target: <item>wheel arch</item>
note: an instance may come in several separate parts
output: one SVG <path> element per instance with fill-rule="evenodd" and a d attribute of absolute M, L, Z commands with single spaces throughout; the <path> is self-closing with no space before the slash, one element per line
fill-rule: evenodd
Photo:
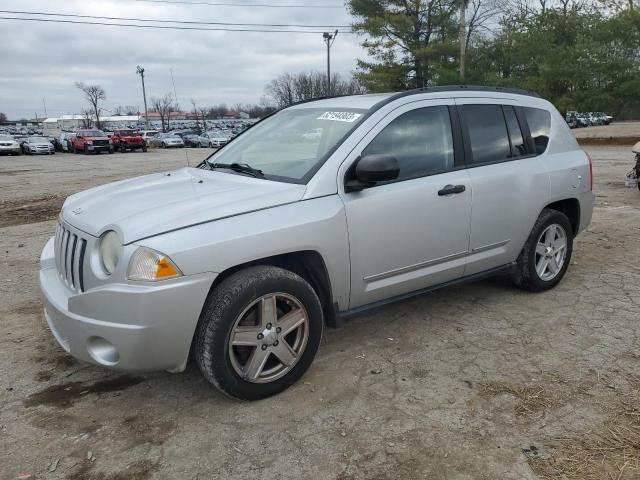
<path fill-rule="evenodd" d="M 331 281 L 326 264 L 321 254 L 314 250 L 300 250 L 257 259 L 230 267 L 218 274 L 211 287 L 210 292 L 214 290 L 220 283 L 233 274 L 251 266 L 262 265 L 276 266 L 293 272 L 305 279 L 316 292 L 322 305 L 325 322 L 328 326 L 336 326 L 338 316 L 337 309 L 334 305 Z"/>
<path fill-rule="evenodd" d="M 545 208 L 555 210 L 565 214 L 568 218 L 572 227 L 574 237 L 580 229 L 580 217 L 581 213 L 579 200 L 575 198 L 567 198 L 553 202 L 545 206 Z"/>

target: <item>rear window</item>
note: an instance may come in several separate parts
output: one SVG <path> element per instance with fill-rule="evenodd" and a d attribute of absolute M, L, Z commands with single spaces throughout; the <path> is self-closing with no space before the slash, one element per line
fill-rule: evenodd
<path fill-rule="evenodd" d="M 537 155 L 543 154 L 548 145 L 550 133 L 550 122 L 551 124 L 550 113 L 546 110 L 529 107 L 525 107 L 523 108 L 530 132 L 535 145 L 535 150 Z"/>

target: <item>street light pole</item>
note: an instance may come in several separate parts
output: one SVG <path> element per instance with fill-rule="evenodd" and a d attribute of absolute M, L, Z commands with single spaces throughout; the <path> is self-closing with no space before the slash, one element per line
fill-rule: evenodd
<path fill-rule="evenodd" d="M 337 28 L 333 34 L 331 34 L 328 32 L 324 32 L 323 35 L 324 42 L 326 43 L 327 49 L 327 86 L 326 93 L 327 91 L 327 96 L 331 96 L 331 84 L 330 61 L 330 49 L 338 33 Z"/>
<path fill-rule="evenodd" d="M 145 69 L 140 66 L 137 66 L 137 68 L 136 73 L 140 75 L 141 77 L 142 84 L 143 96 L 145 111 L 145 124 L 147 129 L 149 128 L 148 115 L 147 106 L 146 93 L 144 79 L 144 73 Z"/>

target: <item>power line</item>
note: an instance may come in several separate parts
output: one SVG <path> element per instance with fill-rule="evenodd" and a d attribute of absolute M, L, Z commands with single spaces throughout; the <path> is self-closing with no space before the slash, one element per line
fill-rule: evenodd
<path fill-rule="evenodd" d="M 122 23 L 94 22 L 57 19 L 30 18 L 24 17 L 8 17 L 0 16 L 0 20 L 9 20 L 54 23 L 93 25 L 122 27 L 143 28 L 152 29 L 175 30 L 208 31 L 246 32 L 261 33 L 287 33 L 314 34 L 323 33 L 322 31 L 306 30 L 284 30 L 262 29 L 234 29 L 221 27 L 217 28 L 192 27 L 180 26 L 145 25 Z M 346 31 L 345 33 L 355 33 Z"/>
<path fill-rule="evenodd" d="M 146 19 L 123 17 L 114 17 L 68 14 L 62 14 L 46 12 L 22 11 L 14 11 L 0 10 L 0 13 L 8 14 L 65 17 L 104 20 L 128 21 L 175 24 L 202 25 L 242 26 L 269 27 L 289 27 L 312 28 L 323 28 L 327 27 L 346 28 L 352 28 L 348 25 L 316 25 L 294 24 L 274 24 L 252 23 L 207 22 L 170 20 Z"/>
<path fill-rule="evenodd" d="M 306 5 L 284 4 L 278 4 L 258 3 L 248 4 L 228 3 L 208 2 L 200 1 L 192 2 L 181 0 L 134 0 L 139 2 L 158 3 L 173 4 L 196 5 L 223 6 L 234 7 L 284 8 L 318 8 L 323 9 L 338 8 L 342 9 L 345 6 L 336 4 L 334 5 L 326 5 L 312 4 Z"/>

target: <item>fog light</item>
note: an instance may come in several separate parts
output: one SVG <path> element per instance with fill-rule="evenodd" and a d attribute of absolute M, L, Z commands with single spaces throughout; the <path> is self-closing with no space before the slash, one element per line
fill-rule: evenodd
<path fill-rule="evenodd" d="M 119 359 L 119 354 L 115 347 L 107 340 L 101 337 L 93 336 L 88 339 L 87 346 L 88 354 L 97 362 L 103 365 L 112 366 L 118 363 Z"/>

